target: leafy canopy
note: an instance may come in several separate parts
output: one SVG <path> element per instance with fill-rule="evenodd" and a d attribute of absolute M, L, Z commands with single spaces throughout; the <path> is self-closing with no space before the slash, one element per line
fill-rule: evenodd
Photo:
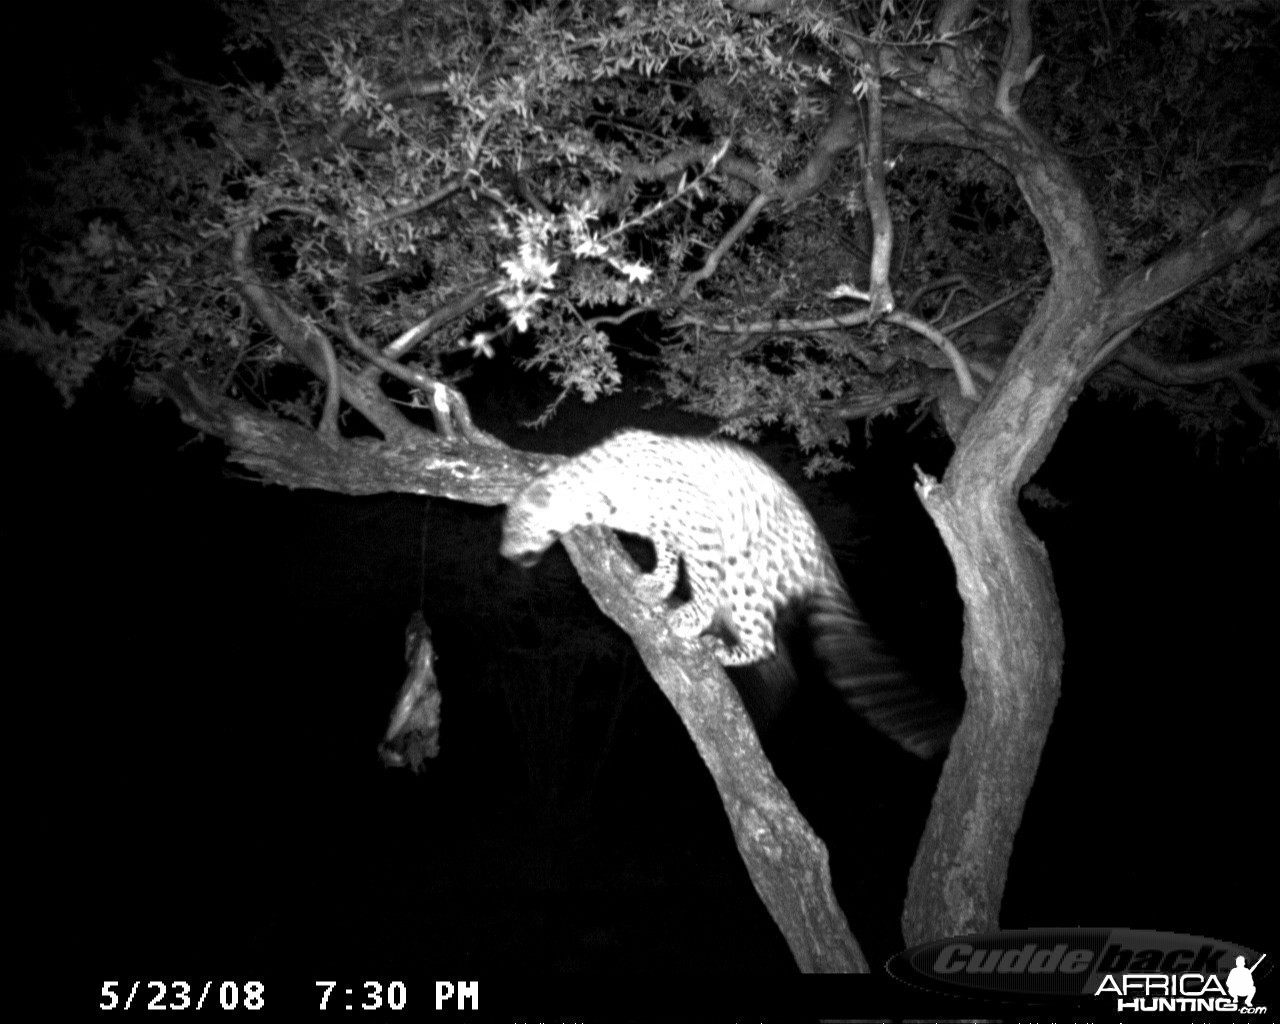
<path fill-rule="evenodd" d="M 782 421 L 811 449 L 844 437 L 846 420 L 927 396 L 945 365 L 928 344 L 889 325 L 831 326 L 840 286 L 864 287 L 870 240 L 857 155 L 825 144 L 841 106 L 867 86 L 848 41 L 917 54 L 949 47 L 995 71 L 1005 33 L 996 7 L 953 36 L 933 32 L 923 4 L 842 5 L 741 3 L 452 0 L 430 3 L 226 3 L 225 79 L 205 82 L 167 65 L 127 116 L 83 127 L 76 152 L 52 155 L 32 172 L 16 298 L 4 332 L 39 358 L 68 400 L 108 352 L 122 353 L 138 372 L 180 364 L 200 367 L 232 394 L 310 420 L 323 398 L 323 382 L 301 371 L 245 301 L 229 250 L 236 231 L 252 230 L 254 265 L 281 304 L 337 340 L 347 333 L 381 347 L 421 324 L 403 361 L 436 379 L 456 379 L 477 359 L 519 359 L 589 402 L 620 387 L 619 346 L 633 345 L 641 322 L 653 339 L 668 397 L 745 435 Z M 1224 178 L 1255 179 L 1275 155 L 1277 103 L 1252 109 L 1262 131 L 1245 133 L 1229 110 L 1264 78 L 1275 48 L 1261 17 L 1211 18 L 1205 5 L 1121 5 L 1038 5 L 1037 40 L 1052 56 L 1026 97 L 1026 109 L 1082 167 L 1117 272 L 1139 265 L 1190 234 L 1215 211 Z M 933 321 L 955 321 L 1005 295 L 1001 323 L 958 340 L 973 359 L 1012 342 L 1048 269 L 1038 230 L 1009 178 L 977 152 L 891 144 L 888 198 L 897 233 L 893 270 L 899 303 Z M 1275 250 L 1270 244 L 1159 316 L 1154 330 L 1174 337 L 1186 356 L 1275 336 Z M 1181 411 L 1204 428 L 1222 429 L 1239 414 L 1217 394 L 1183 401 Z M 781 319 L 802 325 L 786 333 L 709 332 L 707 324 L 758 324 Z M 754 198 L 768 191 L 780 198 L 725 244 Z M 1228 63 L 1239 76 L 1206 97 L 1201 76 Z M 358 372 L 361 357 L 337 345 L 339 359 Z M 397 397 L 421 405 L 423 394 L 408 388 Z"/>

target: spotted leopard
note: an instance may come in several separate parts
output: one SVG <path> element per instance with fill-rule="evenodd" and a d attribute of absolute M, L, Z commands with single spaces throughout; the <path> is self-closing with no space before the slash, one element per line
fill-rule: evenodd
<path fill-rule="evenodd" d="M 576 527 L 594 524 L 646 538 L 653 544 L 657 564 L 640 578 L 639 597 L 652 606 L 664 608 L 672 632 L 683 638 L 702 637 L 725 666 L 746 666 L 777 658 L 779 616 L 792 607 L 802 609 L 819 663 L 850 705 L 874 725 L 918 756 L 930 756 L 946 745 L 955 722 L 907 680 L 899 667 L 879 651 L 857 612 L 825 540 L 799 497 L 769 465 L 747 450 L 727 442 L 626 430 L 539 475 L 507 505 L 500 554 L 522 565 L 531 566 L 563 534 Z M 688 599 L 673 606 L 681 581 L 681 566 Z M 772 673 L 774 687 L 788 674 L 785 656 L 782 670 Z"/>

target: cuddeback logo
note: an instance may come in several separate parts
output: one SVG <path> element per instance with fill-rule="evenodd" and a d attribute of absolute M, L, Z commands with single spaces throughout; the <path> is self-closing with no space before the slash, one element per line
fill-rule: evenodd
<path fill-rule="evenodd" d="M 1116 1012 L 1212 1012 L 1266 1013 L 1266 1006 L 1254 1005 L 1263 954 L 1234 944 L 1194 936 L 1123 929 L 1062 929 L 1000 932 L 947 939 L 912 948 L 890 959 L 886 969 L 898 980 L 937 992 L 1035 1002 L 1114 1000 Z"/>

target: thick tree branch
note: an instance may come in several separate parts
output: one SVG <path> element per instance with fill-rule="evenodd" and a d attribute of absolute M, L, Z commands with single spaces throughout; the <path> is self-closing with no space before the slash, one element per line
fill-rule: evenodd
<path fill-rule="evenodd" d="M 1116 356 L 1118 362 L 1156 383 L 1173 386 L 1201 384 L 1217 380 L 1232 379 L 1240 370 L 1269 363 L 1280 363 L 1280 346 L 1254 347 L 1240 351 L 1224 353 L 1207 359 L 1178 363 L 1166 362 L 1129 344 L 1120 349 Z"/>
<path fill-rule="evenodd" d="M 731 683 L 705 650 L 670 633 L 660 613 L 633 600 L 637 571 L 612 535 L 600 530 L 576 530 L 562 540 L 585 584 L 604 613 L 632 636 L 644 662 L 683 720 L 715 782 L 752 881 L 804 971 L 866 972 L 867 964 L 834 897 L 826 849 L 796 809 L 762 752 L 756 733 Z M 224 397 L 194 374 L 171 370 L 148 378 L 148 388 L 175 401 L 186 423 L 223 439 L 230 448 L 229 458 L 276 483 L 353 494 L 400 492 L 440 496 L 479 505 L 503 505 L 525 486 L 539 467 L 560 458 L 519 452 L 502 445 L 476 445 L 415 429 L 390 443 L 354 438 L 329 446 L 310 430 Z"/>
<path fill-rule="evenodd" d="M 260 475 L 266 481 L 292 488 L 310 488 L 354 495 L 396 493 L 431 495 L 484 506 L 502 505 L 524 486 L 539 466 L 558 457 L 521 452 L 502 446 L 473 444 L 461 438 L 449 439 L 412 425 L 393 440 L 380 441 L 367 438 L 342 438 L 333 447 L 323 442 L 313 430 L 219 394 L 216 384 L 186 370 L 173 369 L 145 378 L 144 387 L 151 393 L 170 398 L 178 407 L 184 423 L 219 438 L 228 445 L 228 458 Z"/>
<path fill-rule="evenodd" d="M 1132 329 L 1152 310 L 1229 262 L 1275 227 L 1276 185 L 1270 183 L 1185 249 L 1107 290 L 1101 239 L 1089 200 L 1063 156 L 1018 115 L 1011 98 L 1002 111 L 981 80 L 968 81 L 935 65 L 927 80 L 902 83 L 918 105 L 895 108 L 891 130 L 900 137 L 979 148 L 1010 171 L 1042 229 L 1053 276 L 1020 340 L 962 432 L 942 486 L 923 481 L 919 493 L 953 557 L 965 606 L 965 678 L 969 704 L 941 779 L 927 833 L 912 872 L 904 930 L 908 942 L 992 927 L 996 924 L 1013 838 L 1041 753 L 1061 683 L 1062 627 L 1052 572 L 1042 544 L 1028 531 L 1013 498 L 1042 462 L 1061 429 L 1072 400 L 1111 350 L 1108 341 Z"/>
<path fill-rule="evenodd" d="M 1104 312 L 1106 329 L 1114 335 L 1141 322 L 1155 310 L 1191 287 L 1216 273 L 1280 226 L 1280 175 L 1275 175 L 1241 200 L 1193 239 L 1149 266 L 1132 272 L 1114 286 L 1107 297 Z M 1088 369 L 1095 370 L 1113 354 L 1118 345 L 1112 340 L 1093 357 Z"/>
<path fill-rule="evenodd" d="M 785 937 L 801 972 L 867 972 L 867 963 L 834 896 L 826 848 L 797 810 L 760 747 L 758 737 L 734 688 L 722 670 L 702 647 L 673 636 L 658 613 L 634 601 L 636 569 L 616 541 L 602 530 L 575 530 L 562 540 L 585 585 L 605 614 L 631 635 L 647 668 L 683 721 L 717 787 L 742 858 L 759 895 Z"/>

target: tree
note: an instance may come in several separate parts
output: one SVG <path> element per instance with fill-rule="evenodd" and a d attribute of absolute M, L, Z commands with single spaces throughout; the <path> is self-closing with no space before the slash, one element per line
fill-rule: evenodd
<path fill-rule="evenodd" d="M 237 78 L 213 82 L 168 66 L 131 117 L 89 130 L 77 161 L 45 166 L 47 203 L 34 211 L 6 338 L 39 360 L 68 401 L 104 358 L 122 353 L 146 392 L 175 401 L 189 424 L 226 440 L 232 460 L 275 483 L 365 494 L 399 490 L 494 506 L 507 501 L 545 459 L 509 449 L 473 421 L 460 380 L 474 360 L 520 360 L 547 373 L 560 392 L 593 401 L 621 387 L 624 351 L 645 344 L 670 401 L 718 420 L 726 433 L 749 441 L 774 424 L 793 432 L 816 472 L 836 469 L 848 422 L 927 401 L 957 446 L 942 480 L 920 479 L 919 495 L 952 554 L 965 607 L 966 715 L 947 762 L 912 876 L 903 929 L 908 943 L 995 926 L 1010 853 L 1058 696 L 1064 642 L 1051 571 L 1014 501 L 1053 445 L 1071 404 L 1090 380 L 1167 403 L 1203 434 L 1241 431 L 1274 446 L 1274 244 L 1280 176 L 1257 182 L 1274 162 L 1274 134 L 1245 132 L 1198 98 L 1197 74 L 1221 61 L 1256 89 L 1275 41 L 1254 5 L 981 6 L 964 0 L 906 7 L 764 0 L 698 0 L 685 4 L 458 2 L 225 6 Z M 647 667 L 677 709 L 714 777 L 755 885 L 804 970 L 866 967 L 830 890 L 825 851 L 778 784 L 719 668 L 628 597 L 634 570 L 609 535 L 580 531 L 565 545 L 599 607 L 632 636 Z"/>

